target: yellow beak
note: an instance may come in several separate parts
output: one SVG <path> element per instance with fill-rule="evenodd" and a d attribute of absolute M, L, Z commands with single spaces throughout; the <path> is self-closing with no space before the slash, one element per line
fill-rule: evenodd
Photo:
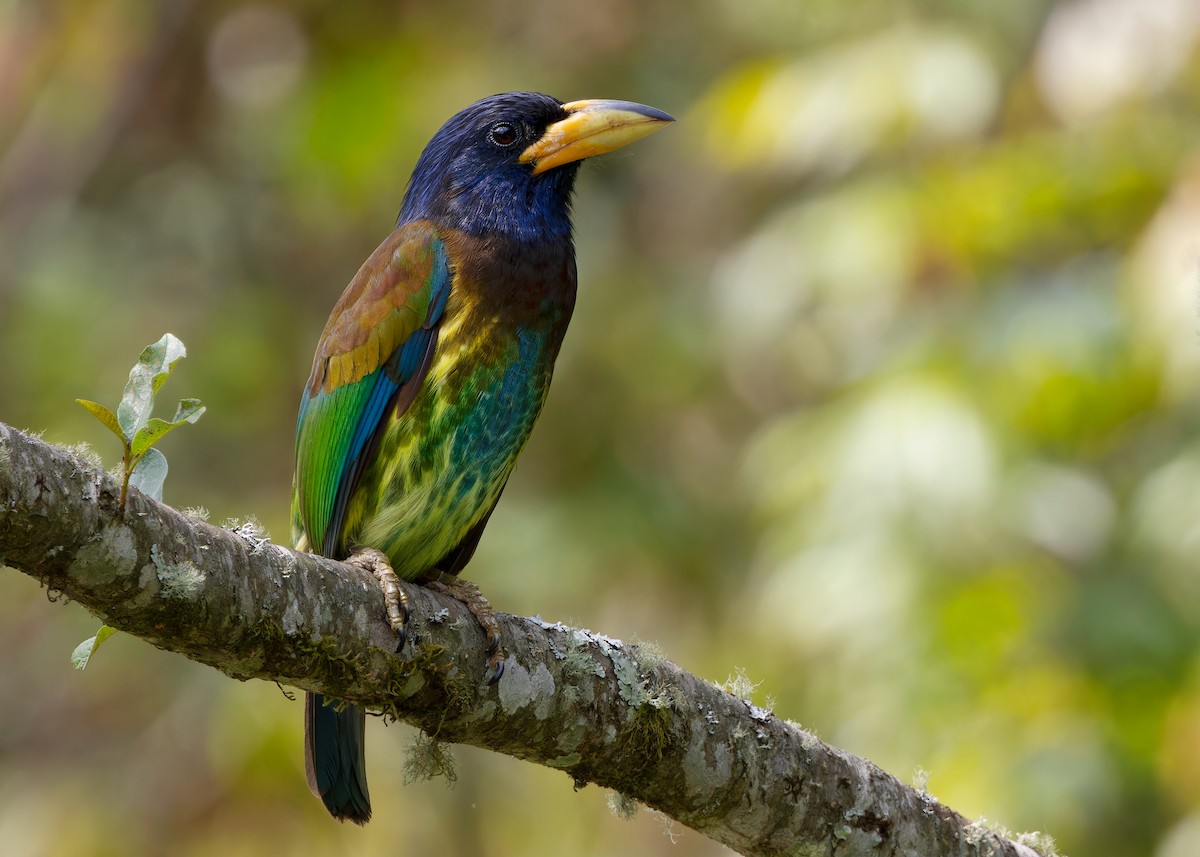
<path fill-rule="evenodd" d="M 613 151 L 650 134 L 675 121 L 671 116 L 658 109 L 633 102 L 614 100 L 582 100 L 562 105 L 568 117 L 550 125 L 539 140 L 527 147 L 520 156 L 519 162 L 533 164 L 533 174 L 537 175 L 559 166 L 593 156 Z"/>

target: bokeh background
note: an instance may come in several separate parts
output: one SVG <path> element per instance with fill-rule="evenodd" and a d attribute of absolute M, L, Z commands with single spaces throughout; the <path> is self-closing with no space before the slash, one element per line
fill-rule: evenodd
<path fill-rule="evenodd" d="M 654 643 L 687 669 L 717 681 L 744 670 L 760 703 L 900 775 L 973 818 L 1052 833 L 1067 855 L 1183 857 L 1200 853 L 1200 216 L 1200 5 L 1192 0 L 709 0 L 285 3 L 0 0 L 0 420 L 118 459 L 112 438 L 72 400 L 115 401 L 139 349 L 171 330 L 190 347 L 163 397 L 200 396 L 209 413 L 165 442 L 168 503 L 209 508 L 215 522 L 252 515 L 285 543 L 295 405 L 325 316 L 352 273 L 389 229 L 418 150 L 449 114 L 482 95 L 515 88 L 643 101 L 676 114 L 677 126 L 584 169 L 576 209 L 581 296 L 546 410 L 469 572 L 499 608 Z M 267 683 L 242 684 L 129 637 L 115 636 L 81 674 L 67 656 L 99 623 L 76 606 L 52 606 L 31 578 L 0 573 L 0 848 L 6 855 L 719 854 L 723 849 L 644 810 L 632 823 L 614 817 L 600 788 L 575 792 L 564 774 L 458 747 L 458 780 L 402 784 L 410 728 L 372 722 L 369 746 L 376 818 L 366 830 L 333 824 L 304 787 L 300 704 Z"/>

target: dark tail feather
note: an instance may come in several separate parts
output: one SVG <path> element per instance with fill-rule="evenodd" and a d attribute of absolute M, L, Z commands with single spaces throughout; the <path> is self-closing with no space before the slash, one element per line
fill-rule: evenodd
<path fill-rule="evenodd" d="M 340 821 L 350 820 L 362 826 L 371 818 L 371 810 L 366 777 L 365 754 L 365 711 L 353 706 L 347 706 L 340 712 L 326 705 L 322 694 L 306 693 L 305 720 L 306 774 L 310 790 L 322 800 L 331 815 Z"/>

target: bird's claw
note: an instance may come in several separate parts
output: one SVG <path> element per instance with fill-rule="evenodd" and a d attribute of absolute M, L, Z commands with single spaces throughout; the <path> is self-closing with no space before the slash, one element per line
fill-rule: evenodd
<path fill-rule="evenodd" d="M 489 660 L 488 669 L 488 685 L 495 685 L 501 678 L 504 672 L 505 664 L 505 658 L 503 652 L 495 652 Z"/>
<path fill-rule="evenodd" d="M 406 640 L 406 628 L 409 612 L 409 599 L 400 584 L 399 578 L 392 568 L 386 555 L 374 548 L 364 548 L 357 551 L 344 562 L 369 572 L 376 578 L 384 596 L 388 623 L 397 637 L 396 653 L 402 650 Z"/>
<path fill-rule="evenodd" d="M 489 656 L 486 675 L 489 685 L 497 683 L 503 674 L 506 656 L 501 647 L 501 637 L 498 623 L 493 608 L 474 583 L 460 578 L 444 576 L 427 584 L 429 588 L 450 596 L 461 602 L 475 618 L 485 633 Z"/>
<path fill-rule="evenodd" d="M 487 650 L 490 656 L 488 663 L 488 684 L 492 685 L 497 683 L 503 675 L 505 664 L 505 655 L 500 646 L 500 636 L 498 628 L 487 629 Z"/>

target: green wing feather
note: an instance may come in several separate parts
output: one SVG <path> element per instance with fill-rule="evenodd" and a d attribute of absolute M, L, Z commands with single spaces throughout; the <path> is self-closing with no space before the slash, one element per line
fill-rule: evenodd
<path fill-rule="evenodd" d="M 360 269 L 334 307 L 317 348 L 310 377 L 303 394 L 298 419 L 292 516 L 296 546 L 333 556 L 344 549 L 342 531 L 350 498 L 373 449 L 375 439 L 397 407 L 406 408 L 425 377 L 436 340 L 437 327 L 449 292 L 452 275 L 444 243 L 430 223 L 419 221 L 399 227 L 382 243 Z"/>

